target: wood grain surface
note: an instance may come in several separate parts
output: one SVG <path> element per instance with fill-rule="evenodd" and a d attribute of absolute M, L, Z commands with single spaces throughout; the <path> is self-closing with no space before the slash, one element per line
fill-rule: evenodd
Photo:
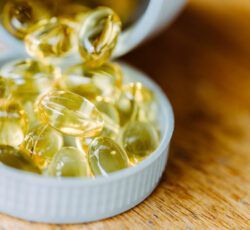
<path fill-rule="evenodd" d="M 30 223 L 0 214 L 0 230 L 69 230 L 92 229 L 250 229 L 250 85 L 250 0 L 191 0 L 183 13 L 171 27 L 158 38 L 143 46 L 127 56 L 126 60 L 148 73 L 160 84 L 172 102 L 176 118 L 176 127 L 167 168 L 158 187 L 147 200 L 132 210 L 111 219 L 83 225 L 47 225 Z"/>

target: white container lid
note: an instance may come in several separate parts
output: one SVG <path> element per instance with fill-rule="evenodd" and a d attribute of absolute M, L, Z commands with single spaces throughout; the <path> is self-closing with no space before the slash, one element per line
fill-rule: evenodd
<path fill-rule="evenodd" d="M 117 57 L 121 56 L 125 54 L 140 44 L 145 40 L 159 31 L 164 26 L 170 24 L 177 14 L 180 12 L 186 1 L 187 0 L 148 0 L 147 6 L 141 16 L 130 27 L 123 31 L 118 42 L 118 44 L 114 52 L 113 57 Z M 25 49 L 22 41 L 16 39 L 10 34 L 0 25 L 0 44 L 3 43 L 0 46 L 1 51 L 0 56 L 5 58 L 11 54 L 9 53 L 25 53 Z"/>
<path fill-rule="evenodd" d="M 139 81 L 155 92 L 159 117 L 158 116 L 161 133 L 161 141 L 157 150 L 136 166 L 119 171 L 111 174 L 107 177 L 101 176 L 94 178 L 57 178 L 42 176 L 17 170 L 1 165 L 0 166 L 0 212 L 31 221 L 62 224 L 63 223 L 80 223 L 98 220 L 116 215 L 128 210 L 137 205 L 150 195 L 157 185 L 164 171 L 167 160 L 169 144 L 173 133 L 174 121 L 172 109 L 168 100 L 164 94 L 158 86 L 144 74 L 124 64 L 122 65 L 125 76 L 125 81 Z"/>

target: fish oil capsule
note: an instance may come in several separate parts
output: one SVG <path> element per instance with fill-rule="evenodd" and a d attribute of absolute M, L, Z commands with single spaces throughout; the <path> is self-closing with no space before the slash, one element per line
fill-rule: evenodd
<path fill-rule="evenodd" d="M 37 110 L 41 120 L 46 124 L 48 124 L 62 133 L 66 135 L 88 137 L 94 136 L 101 132 L 103 128 L 103 120 L 101 115 L 94 105 L 86 99 L 76 94 L 70 92 L 62 91 L 53 91 L 44 95 L 38 100 L 37 105 Z"/>
<path fill-rule="evenodd" d="M 154 127 L 154 126 L 149 123 L 136 121 L 132 121 L 127 124 L 124 128 L 121 139 L 122 145 L 123 147 L 127 153 L 130 159 L 137 158 L 139 159 L 148 155 L 152 153 L 157 147 L 159 143 L 159 139 L 157 130 Z"/>
<path fill-rule="evenodd" d="M 74 46 L 75 32 L 73 24 L 71 24 L 70 20 L 57 18 L 53 17 L 55 18 L 41 20 L 30 28 L 29 32 L 25 38 L 25 43 L 26 49 L 30 56 L 38 59 L 43 60 L 47 58 L 55 58 L 62 57 L 68 54 L 73 50 Z"/>
<path fill-rule="evenodd" d="M 30 131 L 25 137 L 24 141 L 21 145 L 20 148 L 25 155 L 25 157 L 32 161 L 35 166 L 42 170 L 46 168 L 52 159 L 55 154 L 61 149 L 63 144 L 63 140 L 62 135 L 55 130 L 50 127 L 46 125 L 40 125 L 36 127 L 30 130 Z"/>
<path fill-rule="evenodd" d="M 105 63 L 110 57 L 114 48 L 115 48 L 119 35 L 121 31 L 121 22 L 118 16 L 114 11 L 109 8 L 105 7 L 99 7 L 87 13 L 83 20 L 82 19 L 79 35 L 79 51 L 84 62 L 84 65 L 90 68 L 98 67 Z"/>
<path fill-rule="evenodd" d="M 63 147 L 53 158 L 48 168 L 48 173 L 50 176 L 63 177 L 87 177 L 91 175 L 87 159 L 85 155 L 80 151 L 77 149 L 73 147 Z"/>
<path fill-rule="evenodd" d="M 102 101 L 97 101 L 95 104 L 96 108 L 98 109 L 102 116 L 104 121 L 104 126 L 102 131 L 98 136 L 108 137 L 114 140 L 118 139 L 119 131 L 120 130 L 119 123 L 119 114 L 117 110 L 113 104 L 104 100 L 100 100 Z M 79 149 L 85 151 L 83 152 L 88 152 L 90 144 L 95 138 L 96 137 L 83 138 L 85 137 L 81 137 L 76 139 L 76 145 Z"/>
<path fill-rule="evenodd" d="M 153 93 L 148 89 L 138 82 L 134 83 L 130 83 L 126 85 L 123 86 L 119 99 L 116 101 L 116 105 L 118 110 L 120 114 L 120 120 L 122 125 L 126 124 L 129 121 L 138 119 L 139 120 L 144 121 L 148 119 L 154 115 L 149 116 L 148 114 L 152 113 L 153 114 L 156 112 L 155 108 L 151 107 L 151 103 L 155 103 L 155 101 Z"/>
<path fill-rule="evenodd" d="M 118 94 L 118 90 L 122 87 L 123 74 L 120 68 L 117 64 L 111 63 L 106 63 L 100 67 L 93 69 L 89 69 L 85 68 L 82 64 L 79 64 L 72 66 L 65 71 L 62 84 L 62 87 L 68 90 L 78 94 L 91 100 L 95 100 L 99 96 L 110 98 L 115 98 L 116 94 Z"/>
<path fill-rule="evenodd" d="M 0 77 L 0 100 L 4 98 L 6 98 L 10 97 L 9 87 L 6 80 L 2 77 Z"/>
<path fill-rule="evenodd" d="M 23 39 L 27 33 L 30 26 L 41 19 L 49 17 L 48 11 L 44 8 L 42 4 L 39 3 L 39 1 L 31 0 L 7 0 L 4 4 L 2 10 L 2 22 L 4 26 L 11 34 L 20 39 Z"/>
<path fill-rule="evenodd" d="M 126 152 L 114 141 L 111 139 L 107 137 L 99 137 L 93 140 L 91 144 L 88 153 L 88 160 L 93 174 L 95 175 L 99 175 L 108 176 L 108 174 L 116 171 L 124 169 L 128 167 L 128 160 Z"/>
<path fill-rule="evenodd" d="M 4 99 L 0 101 L 0 115 L 1 113 L 0 120 L 0 145 L 9 145 L 15 147 L 22 143 L 23 140 L 28 128 L 28 123 L 27 116 L 20 104 L 12 100 L 11 100 Z"/>
<path fill-rule="evenodd" d="M 0 74 L 8 83 L 10 89 L 13 96 L 24 101 L 34 101 L 39 94 L 44 93 L 48 91 L 52 88 L 56 81 L 60 76 L 60 70 L 52 65 L 47 65 L 31 59 L 25 59 L 21 60 L 18 60 L 8 63 L 1 68 Z"/>
<path fill-rule="evenodd" d="M 2 163 L 5 165 L 18 169 L 28 171 L 35 173 L 39 173 L 39 170 L 37 169 L 33 166 L 27 161 L 23 158 L 21 152 L 15 149 L 14 147 L 6 145 L 0 145 L 0 163 Z"/>

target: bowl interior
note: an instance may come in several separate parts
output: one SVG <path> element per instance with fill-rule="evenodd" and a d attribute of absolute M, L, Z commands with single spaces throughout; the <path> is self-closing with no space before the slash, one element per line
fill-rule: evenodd
<path fill-rule="evenodd" d="M 124 63 L 120 63 L 124 72 L 125 82 L 135 82 L 137 81 L 143 83 L 147 87 L 151 89 L 155 94 L 157 102 L 158 118 L 159 125 L 161 134 L 161 141 L 157 149 L 149 156 L 144 160 L 137 165 L 133 167 L 122 170 L 117 172 L 111 173 L 108 177 L 98 176 L 95 178 L 56 178 L 38 175 L 23 171 L 17 170 L 0 164 L 0 174 L 4 174 L 22 179 L 35 180 L 40 183 L 44 182 L 54 184 L 62 184 L 66 183 L 71 184 L 71 183 L 90 184 L 103 183 L 106 181 L 117 179 L 117 178 L 132 174 L 137 172 L 144 168 L 153 161 L 157 159 L 164 150 L 168 146 L 173 132 L 174 124 L 174 120 L 172 108 L 170 103 L 162 91 L 160 87 L 144 74 L 137 70 Z M 0 63 L 0 67 L 1 66 L 13 58 L 13 57 Z"/>

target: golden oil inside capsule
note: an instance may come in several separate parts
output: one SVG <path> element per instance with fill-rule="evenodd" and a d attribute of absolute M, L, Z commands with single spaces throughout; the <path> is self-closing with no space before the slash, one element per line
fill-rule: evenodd
<path fill-rule="evenodd" d="M 126 124 L 129 121 L 137 120 L 142 121 L 151 121 L 154 117 L 155 119 L 157 107 L 153 107 L 152 104 L 156 102 L 155 101 L 154 95 L 148 88 L 144 87 L 141 83 L 137 82 L 135 83 L 130 83 L 126 85 L 123 86 L 119 99 L 116 101 L 116 105 L 120 115 L 120 120 L 122 125 Z"/>
<path fill-rule="evenodd" d="M 136 158 L 141 159 L 139 158 L 147 156 L 150 154 L 156 149 L 159 143 L 159 138 L 158 133 L 154 126 L 153 125 L 149 123 L 136 121 L 132 121 L 127 124 L 124 128 L 122 135 L 121 141 L 123 147 L 127 153 L 130 159 Z"/>
<path fill-rule="evenodd" d="M 62 91 L 54 91 L 42 96 L 37 104 L 38 113 L 43 123 L 48 124 L 62 133 L 66 135 L 88 137 L 95 136 L 102 131 L 103 127 L 103 120 L 101 115 L 94 105 L 86 99 L 76 94 L 70 92 Z"/>
<path fill-rule="evenodd" d="M 107 63 L 102 66 L 98 68 L 89 70 L 85 68 L 82 64 L 79 64 L 69 67 L 64 73 L 63 81 L 61 82 L 62 88 L 73 92 L 89 99 L 90 100 L 95 100 L 99 96 L 109 98 L 114 100 L 120 89 L 122 85 L 123 74 L 120 68 L 117 64 L 111 63 Z"/>
<path fill-rule="evenodd" d="M 114 48 L 115 48 L 119 35 L 121 31 L 121 22 L 119 18 L 110 8 L 104 7 L 99 7 L 91 11 L 86 15 L 81 23 L 81 26 L 79 34 L 79 51 L 83 60 L 85 66 L 90 68 L 94 68 L 100 66 L 109 60 L 112 54 Z"/>
<path fill-rule="evenodd" d="M 52 65 L 47 65 L 31 59 L 25 59 L 21 60 L 18 60 L 8 63 L 1 68 L 0 75 L 7 81 L 11 91 L 12 95 L 20 100 L 25 101 L 34 101 L 39 94 L 44 93 L 52 89 L 55 82 L 60 76 L 60 70 Z"/>
<path fill-rule="evenodd" d="M 49 166 L 48 170 L 48 174 L 51 176 L 64 177 L 88 177 L 91 175 L 87 159 L 85 155 L 80 151 L 77 149 L 73 147 L 64 147 L 53 157 L 52 161 Z"/>
<path fill-rule="evenodd" d="M 120 131 L 119 122 L 119 114 L 117 110 L 113 104 L 104 100 L 100 101 L 97 101 L 95 104 L 96 108 L 98 109 L 102 116 L 104 121 L 104 126 L 102 132 L 97 136 L 107 137 L 112 138 L 110 139 L 117 140 L 118 139 L 119 131 Z M 76 139 L 76 145 L 79 149 L 84 151 L 82 152 L 88 152 L 90 144 L 97 137 L 91 137 L 87 138 L 81 137 Z"/>
<path fill-rule="evenodd" d="M 4 98 L 8 98 L 10 95 L 9 87 L 7 83 L 6 79 L 4 79 L 4 78 L 0 76 L 0 100 Z"/>
<path fill-rule="evenodd" d="M 114 141 L 111 139 L 107 137 L 98 137 L 91 143 L 88 154 L 88 160 L 93 174 L 96 175 L 101 175 L 106 176 L 110 173 L 127 168 L 129 166 L 126 152 Z"/>
<path fill-rule="evenodd" d="M 25 137 L 24 142 L 22 143 L 20 148 L 25 155 L 25 157 L 32 161 L 35 166 L 42 170 L 46 168 L 51 161 L 54 155 L 61 149 L 63 144 L 63 140 L 62 135 L 55 130 L 50 127 L 46 125 L 40 125 L 36 127 L 30 130 L 30 131 Z"/>
<path fill-rule="evenodd" d="M 0 163 L 4 163 L 3 164 L 17 169 L 31 172 L 36 173 L 40 173 L 38 169 L 36 168 L 22 157 L 22 153 L 13 147 L 12 146 L 4 145 L 0 145 Z"/>
<path fill-rule="evenodd" d="M 41 20 L 30 28 L 28 33 L 25 39 L 25 43 L 26 49 L 28 53 L 31 57 L 43 60 L 47 58 L 55 58 L 62 57 L 68 54 L 73 50 L 74 46 L 75 35 L 75 31 L 72 25 L 70 21 L 71 20 L 55 18 Z"/>
<path fill-rule="evenodd" d="M 22 143 L 23 140 L 28 128 L 28 123 L 27 116 L 20 104 L 12 100 L 7 100 L 2 99 L 0 102 L 0 145 L 9 145 L 15 147 Z"/>
<path fill-rule="evenodd" d="M 30 27 L 31 26 L 36 22 L 44 18 L 45 18 L 49 17 L 49 13 L 39 1 L 31 0 L 7 0 L 4 4 L 2 10 L 2 22 L 4 26 L 11 34 L 20 39 L 23 39 L 27 33 Z"/>

